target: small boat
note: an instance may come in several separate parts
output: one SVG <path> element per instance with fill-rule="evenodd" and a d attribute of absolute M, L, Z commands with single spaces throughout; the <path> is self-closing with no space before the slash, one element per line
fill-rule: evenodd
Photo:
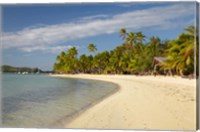
<path fill-rule="evenodd" d="M 24 75 L 28 74 L 28 72 L 22 72 L 23 76 Z"/>

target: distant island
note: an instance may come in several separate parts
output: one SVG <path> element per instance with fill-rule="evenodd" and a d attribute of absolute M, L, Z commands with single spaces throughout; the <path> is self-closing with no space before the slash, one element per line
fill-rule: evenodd
<path fill-rule="evenodd" d="M 45 73 L 52 73 L 52 71 L 44 71 L 36 67 L 37 68 L 23 67 L 16 67 L 8 65 L 2 65 L 1 67 L 1 71 L 4 73 L 12 73 L 25 74 L 34 73 L 32 74 Z"/>

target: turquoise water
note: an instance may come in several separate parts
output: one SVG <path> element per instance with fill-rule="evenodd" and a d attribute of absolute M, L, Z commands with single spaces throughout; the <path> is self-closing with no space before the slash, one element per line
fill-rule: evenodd
<path fill-rule="evenodd" d="M 86 108 L 95 102 L 112 93 L 119 87 L 115 84 L 101 81 L 88 80 L 80 79 L 60 78 L 50 77 L 46 75 L 29 75 L 7 74 L 3 74 L 2 77 L 2 127 L 20 127 L 27 128 L 31 127 L 42 128 L 51 127 L 58 123 L 58 121 L 63 120 L 63 118 L 68 118 L 80 111 Z"/>

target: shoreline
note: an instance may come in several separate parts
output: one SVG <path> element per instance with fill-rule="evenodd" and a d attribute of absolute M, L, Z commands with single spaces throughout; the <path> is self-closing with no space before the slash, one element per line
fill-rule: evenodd
<path fill-rule="evenodd" d="M 92 128 L 99 129 L 97 128 L 106 129 L 137 129 L 160 130 L 196 130 L 196 79 L 189 80 L 184 78 L 176 77 L 167 77 L 159 76 L 155 77 L 151 76 L 118 75 L 98 75 L 78 74 L 73 75 L 49 75 L 55 77 L 78 78 L 82 79 L 99 80 L 114 83 L 119 85 L 120 89 L 112 94 L 104 98 L 78 114 L 71 120 L 63 124 L 65 128 Z"/>
<path fill-rule="evenodd" d="M 70 115 L 63 117 L 62 119 L 58 120 L 49 126 L 51 128 L 63 128 L 64 126 L 72 121 L 82 114 L 89 109 L 93 107 L 110 96 L 111 96 L 116 93 L 120 90 L 120 87 L 116 84 L 117 86 L 113 91 L 103 96 L 97 100 L 91 103 L 84 107 L 80 110 L 79 111 L 75 111 Z M 55 75 L 57 76 L 51 76 L 54 77 L 61 77 L 59 76 Z M 67 77 L 62 77 L 65 78 Z M 90 79 L 85 79 L 88 80 Z M 101 80 L 96 80 L 99 81 Z M 110 83 L 112 82 L 107 82 Z M 80 79 L 82 79 L 81 77 Z"/>

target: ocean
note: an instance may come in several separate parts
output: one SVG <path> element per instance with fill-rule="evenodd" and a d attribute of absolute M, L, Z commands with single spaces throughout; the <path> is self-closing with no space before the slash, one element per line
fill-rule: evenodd
<path fill-rule="evenodd" d="M 30 128 L 43 128 L 62 127 L 62 121 L 66 121 L 70 119 L 82 111 L 93 105 L 102 99 L 109 95 L 113 93 L 118 89 L 117 85 L 112 83 L 100 81 L 81 79 L 63 78 L 51 77 L 47 75 L 36 75 L 6 74 L 2 74 L 2 122 L 1 127 Z"/>

